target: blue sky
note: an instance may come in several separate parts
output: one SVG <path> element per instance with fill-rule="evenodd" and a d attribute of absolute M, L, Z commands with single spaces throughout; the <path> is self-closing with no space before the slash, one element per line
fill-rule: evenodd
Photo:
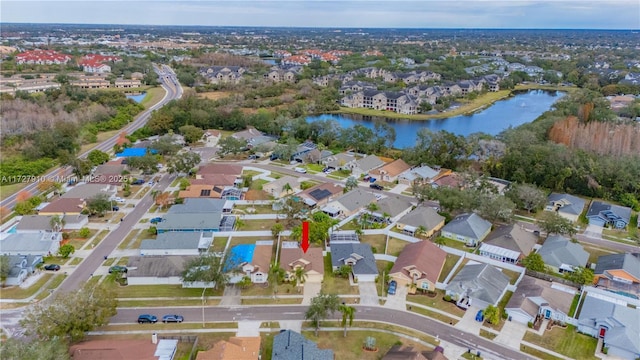
<path fill-rule="evenodd" d="M 0 5 L 0 22 L 120 24 L 238 26 L 360 27 L 451 28 L 515 28 L 590 29 L 640 29 L 640 0 L 603 0 L 595 1 L 573 0 L 412 0 L 389 0 L 385 1 L 361 0 L 352 1 L 298 0 L 279 1 L 273 0 L 179 1 L 171 0 L 157 1 L 134 1 L 78 0 L 67 1 L 45 0 L 1 0 Z"/>

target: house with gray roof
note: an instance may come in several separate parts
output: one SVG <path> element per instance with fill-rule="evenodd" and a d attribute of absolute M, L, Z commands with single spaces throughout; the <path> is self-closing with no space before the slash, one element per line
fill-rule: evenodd
<path fill-rule="evenodd" d="M 330 349 L 319 349 L 316 343 L 307 339 L 299 333 L 292 330 L 284 330 L 273 337 L 272 360 L 299 360 L 303 359 L 322 360 L 334 360 L 334 352 Z"/>
<path fill-rule="evenodd" d="M 640 298 L 640 254 L 636 253 L 625 253 L 623 254 L 614 254 L 601 256 L 598 258 L 594 273 L 597 287 L 619 292 L 626 293 Z"/>
<path fill-rule="evenodd" d="M 117 187 L 112 185 L 106 184 L 101 184 L 89 183 L 87 184 L 79 184 L 69 189 L 63 194 L 62 193 L 61 198 L 76 198 L 85 200 L 93 198 L 96 196 L 101 195 L 107 196 L 109 198 L 114 197 L 117 192 Z"/>
<path fill-rule="evenodd" d="M 481 245 L 479 249 L 479 254 L 496 260 L 515 264 L 531 253 L 538 240 L 537 236 L 531 232 L 526 231 L 523 227 L 515 224 L 510 225 L 501 226 L 489 234 L 487 238 Z"/>
<path fill-rule="evenodd" d="M 17 286 L 23 283 L 26 278 L 35 272 L 37 265 L 43 262 L 43 256 L 39 255 L 8 255 L 9 271 L 3 285 L 6 286 Z"/>
<path fill-rule="evenodd" d="M 608 348 L 608 356 L 631 360 L 640 358 L 640 309 L 628 307 L 624 304 L 616 303 L 607 301 L 606 298 L 595 297 L 587 293 L 578 317 L 578 331 L 585 334 L 598 338 L 602 338 L 604 347 Z"/>
<path fill-rule="evenodd" d="M 5 255 L 34 255 L 47 256 L 56 255 L 60 246 L 60 241 L 62 240 L 62 236 L 60 232 L 43 232 L 41 233 L 16 233 L 10 234 L 1 239 L 0 240 L 0 254 Z"/>
<path fill-rule="evenodd" d="M 207 232 L 232 231 L 235 223 L 235 217 L 223 215 L 231 211 L 234 202 L 222 199 L 202 198 L 187 198 L 183 204 L 177 204 L 172 206 L 166 214 L 162 217 L 162 221 L 156 224 L 158 234 L 171 231 L 178 232 Z"/>
<path fill-rule="evenodd" d="M 16 227 L 16 233 L 30 233 L 49 232 L 53 231 L 52 222 L 53 215 L 23 215 Z M 64 224 L 62 229 L 67 230 L 77 230 L 88 224 L 88 215 L 77 214 L 79 215 L 68 215 L 60 216 Z"/>
<path fill-rule="evenodd" d="M 446 238 L 462 242 L 464 242 L 466 246 L 474 247 L 485 239 L 490 232 L 492 227 L 492 224 L 475 213 L 474 212 L 462 214 L 457 216 L 442 228 L 441 235 Z"/>
<path fill-rule="evenodd" d="M 589 256 L 589 254 L 580 244 L 560 235 L 552 235 L 547 238 L 542 246 L 538 251 L 546 265 L 551 269 L 556 272 L 562 273 L 567 272 L 573 272 L 575 267 L 586 267 Z"/>
<path fill-rule="evenodd" d="M 320 162 L 326 166 L 326 167 L 331 168 L 337 170 L 349 169 L 355 165 L 356 158 L 354 154 L 346 153 L 338 153 L 327 157 Z"/>
<path fill-rule="evenodd" d="M 610 226 L 617 229 L 625 229 L 630 222 L 631 212 L 631 208 L 616 205 L 598 201 L 593 201 L 589 208 L 586 216 L 590 225 L 595 225 L 603 227 L 606 226 Z"/>
<path fill-rule="evenodd" d="M 568 286 L 543 280 L 528 276 L 524 276 L 504 309 L 512 320 L 524 324 L 532 322 L 539 316 L 554 321 L 564 323 L 574 314 L 569 314 L 570 308 L 574 297 L 578 290 Z"/>
<path fill-rule="evenodd" d="M 140 248 L 140 256 L 155 255 L 191 255 L 196 256 L 208 251 L 213 241 L 213 234 L 210 232 L 164 232 L 158 234 L 156 239 L 146 239 L 141 241 Z"/>
<path fill-rule="evenodd" d="M 137 256 L 129 257 L 127 268 L 127 281 L 128 285 L 156 285 L 160 284 L 171 285 L 175 285 L 182 284 L 182 274 L 187 263 L 195 258 L 194 256 L 168 256 L 147 255 L 143 256 Z"/>
<path fill-rule="evenodd" d="M 398 179 L 400 183 L 407 185 L 411 185 L 416 182 L 421 183 L 430 182 L 431 179 L 435 179 L 441 172 L 426 165 L 422 165 L 408 170 L 399 175 Z"/>
<path fill-rule="evenodd" d="M 584 210 L 586 202 L 582 199 L 573 195 L 556 193 L 553 193 L 548 196 L 548 201 L 544 211 L 555 211 L 558 215 L 571 221 L 576 222 Z"/>
<path fill-rule="evenodd" d="M 350 216 L 367 207 L 371 203 L 377 202 L 377 200 L 373 193 L 369 191 L 360 188 L 356 188 L 330 202 L 324 207 L 323 206 L 322 211 L 333 217 L 340 216 L 338 215 Z"/>
<path fill-rule="evenodd" d="M 375 281 L 378 272 L 374 256 L 370 245 L 357 242 L 347 242 L 335 241 L 330 244 L 332 267 L 334 271 L 341 267 L 346 265 L 351 267 L 353 276 L 356 281 Z"/>
<path fill-rule="evenodd" d="M 386 218 L 388 217 L 390 221 L 396 220 L 411 211 L 413 204 L 405 197 L 391 195 L 382 199 L 378 200 L 377 205 L 378 209 L 374 211 L 368 211 L 373 217 L 387 221 Z"/>
<path fill-rule="evenodd" d="M 436 234 L 445 224 L 445 218 L 436 212 L 436 210 L 427 206 L 420 206 L 400 218 L 396 224 L 396 228 L 402 231 L 402 232 L 411 236 L 415 236 L 422 230 L 421 236 L 426 237 L 430 237 Z"/>
<path fill-rule="evenodd" d="M 490 304 L 496 306 L 502 297 L 506 293 L 509 282 L 509 277 L 504 274 L 497 268 L 488 264 L 475 263 L 465 265 L 461 270 L 449 283 L 445 288 L 446 294 L 456 301 L 459 307 L 466 308 L 473 306 L 480 309 L 484 309 Z"/>
<path fill-rule="evenodd" d="M 375 155 L 369 155 L 356 161 L 352 164 L 351 164 L 350 168 L 354 176 L 359 176 L 363 174 L 368 174 L 369 172 L 382 166 L 386 163 Z"/>

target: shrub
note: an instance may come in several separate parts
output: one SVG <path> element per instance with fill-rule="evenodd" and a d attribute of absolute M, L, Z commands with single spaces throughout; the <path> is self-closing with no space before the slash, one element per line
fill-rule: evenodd
<path fill-rule="evenodd" d="M 449 295 L 445 295 L 444 297 L 444 301 L 451 302 L 452 300 L 451 296 Z"/>
<path fill-rule="evenodd" d="M 90 236 L 91 232 L 89 228 L 85 227 L 84 227 L 79 230 L 78 234 L 80 238 L 86 238 Z"/>
<path fill-rule="evenodd" d="M 527 324 L 528 328 L 533 328 L 533 324 L 534 326 L 533 322 L 528 322 Z"/>
<path fill-rule="evenodd" d="M 70 237 L 70 233 L 66 232 L 63 232 L 62 235 L 63 240 L 68 240 Z"/>

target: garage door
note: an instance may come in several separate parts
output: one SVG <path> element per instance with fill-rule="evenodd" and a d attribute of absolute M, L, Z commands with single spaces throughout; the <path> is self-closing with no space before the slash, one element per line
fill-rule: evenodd
<path fill-rule="evenodd" d="M 524 324 L 526 324 L 530 321 L 534 321 L 533 320 L 530 315 L 527 314 L 519 311 L 508 311 L 508 315 L 510 316 L 512 321 L 518 322 Z"/>

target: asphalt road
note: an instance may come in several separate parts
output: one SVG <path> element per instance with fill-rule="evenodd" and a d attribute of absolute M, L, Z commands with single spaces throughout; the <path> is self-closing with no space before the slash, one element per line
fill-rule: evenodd
<path fill-rule="evenodd" d="M 367 320 L 399 325 L 420 331 L 454 344 L 464 348 L 469 348 L 475 351 L 480 351 L 483 357 L 487 358 L 510 359 L 534 359 L 534 358 L 481 337 L 467 333 L 448 325 L 408 312 L 378 307 L 356 306 L 357 311 L 355 319 L 360 321 Z M 304 316 L 307 306 L 299 305 L 285 305 L 283 306 L 253 306 L 231 307 L 205 307 L 205 321 L 218 321 L 229 322 L 246 320 L 259 321 L 304 320 Z M 145 313 L 153 314 L 159 317 L 169 313 L 177 313 L 185 317 L 185 322 L 202 323 L 202 307 L 171 307 L 169 308 L 119 308 L 117 315 L 111 319 L 111 324 L 129 324 L 136 323 L 138 315 Z M 341 314 L 337 313 L 331 318 L 337 320 Z M 146 325 L 140 325 L 142 330 Z"/>
<path fill-rule="evenodd" d="M 153 111 L 160 108 L 170 101 L 178 98 L 182 96 L 182 88 L 176 85 L 175 78 L 175 74 L 164 64 L 162 69 L 156 71 L 160 74 L 167 74 L 159 76 L 159 80 L 166 93 L 162 100 L 137 116 L 132 123 L 123 129 L 129 134 L 141 127 L 145 125 Z M 78 156 L 80 158 L 86 157 L 90 151 L 98 149 L 107 153 L 112 150 L 120 134 L 117 134 Z M 69 177 L 72 173 L 72 169 L 68 167 L 63 168 L 57 167 L 43 176 L 56 181 L 62 181 L 62 179 Z M 16 199 L 19 192 L 5 197 L 0 194 L 1 199 L 0 206 L 12 210 L 16 203 Z M 41 193 L 37 188 L 38 182 L 31 182 L 22 189 L 34 195 Z"/>

